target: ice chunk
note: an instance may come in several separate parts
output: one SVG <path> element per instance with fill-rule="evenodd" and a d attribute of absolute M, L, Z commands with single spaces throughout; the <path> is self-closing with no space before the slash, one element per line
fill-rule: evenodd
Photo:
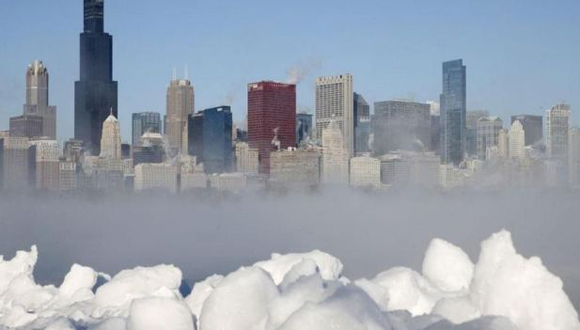
<path fill-rule="evenodd" d="M 222 281 L 224 277 L 220 275 L 214 275 L 201 282 L 195 284 L 192 291 L 185 301 L 191 311 L 196 317 L 198 321 L 200 317 L 202 308 L 206 300 L 211 294 L 217 285 Z M 199 326 L 199 322 L 197 325 Z"/>
<path fill-rule="evenodd" d="M 316 250 L 308 253 L 279 255 L 281 254 L 272 254 L 271 260 L 259 262 L 254 265 L 263 269 L 271 275 L 276 285 L 278 285 L 283 281 L 284 277 L 294 266 L 307 259 L 313 260 L 317 265 L 323 279 L 328 280 L 332 280 L 336 279 L 341 275 L 343 268 L 342 263 L 336 258 L 326 253 Z"/>
<path fill-rule="evenodd" d="M 580 330 L 580 324 L 577 313 L 563 290 L 563 285 L 560 279 L 546 269 L 539 258 L 535 257 L 527 259 L 516 253 L 510 233 L 505 230 L 492 236 L 481 244 L 481 253 L 475 269 L 474 278 L 471 288 L 471 298 L 483 315 L 494 315 L 505 316 L 521 329 L 532 330 Z"/>
<path fill-rule="evenodd" d="M 434 284 L 441 290 L 449 292 L 460 291 L 464 291 L 468 290 L 473 277 L 474 265 L 464 251 L 458 247 L 441 239 L 435 239 L 431 241 L 424 258 L 422 269 L 423 276 Z"/>
<path fill-rule="evenodd" d="M 195 330 L 193 317 L 188 307 L 180 300 L 168 298 L 149 297 L 135 300 L 131 303 L 130 314 L 127 326 L 127 330 Z"/>
<path fill-rule="evenodd" d="M 276 286 L 268 273 L 258 267 L 251 267 L 247 268 L 242 268 L 237 271 L 230 274 L 221 281 L 206 300 L 201 312 L 201 316 L 199 321 L 201 330 L 219 330 L 250 329 L 266 319 L 269 303 L 279 294 Z"/>

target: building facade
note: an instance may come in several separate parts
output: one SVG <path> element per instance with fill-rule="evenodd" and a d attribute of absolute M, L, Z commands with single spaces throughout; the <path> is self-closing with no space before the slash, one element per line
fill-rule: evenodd
<path fill-rule="evenodd" d="M 197 157 L 198 162 L 203 163 L 206 173 L 216 173 L 231 172 L 233 164 L 232 127 L 233 126 L 231 110 L 229 106 L 222 106 L 204 110 L 190 116 L 188 124 L 188 154 Z"/>
<path fill-rule="evenodd" d="M 509 132 L 509 158 L 516 159 L 525 159 L 525 148 L 526 144 L 524 127 L 519 120 L 515 120 L 512 125 Z"/>
<path fill-rule="evenodd" d="M 33 115 L 21 115 L 23 116 L 11 117 L 10 120 L 10 136 L 17 137 L 26 137 L 30 139 L 39 138 L 43 136 L 43 119 L 41 116 Z"/>
<path fill-rule="evenodd" d="M 56 139 L 56 116 L 57 110 L 55 106 L 49 106 L 49 74 L 47 69 L 44 65 L 42 61 L 35 61 L 28 66 L 26 74 L 26 102 L 24 105 L 24 115 L 42 116 L 42 130 L 40 136 L 50 139 Z"/>
<path fill-rule="evenodd" d="M 34 141 L 30 141 L 31 146 L 35 148 L 35 163 L 36 171 L 35 175 L 36 189 L 38 190 L 59 191 L 59 173 L 60 169 L 59 164 L 60 149 L 57 140 L 36 140 Z"/>
<path fill-rule="evenodd" d="M 331 124 L 329 123 L 336 121 L 343 135 L 343 144 L 349 158 L 354 156 L 355 150 L 355 134 L 354 130 L 355 126 L 353 80 L 353 76 L 349 74 L 326 77 L 320 77 L 316 79 L 316 138 L 321 141 L 323 131 Z"/>
<path fill-rule="evenodd" d="M 477 155 L 479 159 L 484 160 L 486 159 L 487 148 L 494 147 L 498 146 L 499 133 L 503 128 L 503 123 L 499 117 L 481 117 L 477 122 Z"/>
<path fill-rule="evenodd" d="M 162 163 L 164 164 L 140 164 L 135 167 L 135 180 L 134 187 L 135 191 L 140 192 L 150 190 L 159 190 L 168 191 L 172 193 L 177 193 L 178 189 L 178 167 L 175 165 L 168 164 Z"/>
<path fill-rule="evenodd" d="M 141 146 L 141 138 L 144 134 L 148 132 L 153 133 L 162 133 L 161 114 L 154 112 L 143 112 L 132 114 L 132 146 Z"/>
<path fill-rule="evenodd" d="M 360 187 L 377 188 L 381 186 L 381 163 L 380 159 L 363 156 L 361 157 L 354 157 L 350 159 L 350 185 L 354 187 Z"/>
<path fill-rule="evenodd" d="M 537 143 L 542 142 L 543 138 L 543 116 L 529 115 L 521 114 L 523 115 L 516 115 L 511 117 L 511 121 L 512 125 L 515 121 L 519 121 L 521 124 L 525 133 L 525 146 L 533 145 Z"/>
<path fill-rule="evenodd" d="M 317 150 L 309 149 L 303 149 L 290 148 L 278 151 L 271 153 L 271 169 L 270 173 L 269 184 L 276 187 L 293 188 L 310 188 L 316 186 L 320 183 L 320 163 L 321 155 Z"/>
<path fill-rule="evenodd" d="M 332 121 L 327 127 L 323 129 L 322 136 L 322 182 L 328 184 L 348 184 L 349 180 L 349 156 L 348 151 L 345 147 L 344 140 L 338 121 Z"/>
<path fill-rule="evenodd" d="M 107 119 L 104 122 L 102 126 L 103 130 L 101 137 L 101 152 L 100 156 L 103 157 L 117 159 L 122 159 L 121 146 L 120 124 L 116 118 L 111 113 Z"/>
<path fill-rule="evenodd" d="M 373 124 L 374 146 L 375 155 L 383 155 L 395 150 L 418 151 L 423 151 L 430 150 L 432 145 L 431 136 L 431 124 L 430 105 L 421 103 L 406 101 L 386 101 L 382 102 L 375 102 L 375 113 L 372 120 Z"/>
<path fill-rule="evenodd" d="M 257 175 L 259 172 L 259 150 L 255 148 L 250 148 L 248 142 L 236 142 L 235 145 L 236 171 L 237 172 L 246 174 L 251 175 Z"/>
<path fill-rule="evenodd" d="M 440 152 L 442 163 L 447 164 L 452 163 L 457 166 L 463 161 L 466 150 L 466 105 L 466 69 L 461 59 L 443 63 L 442 93 L 440 97 L 441 111 L 441 118 L 440 116 L 441 125 Z"/>
<path fill-rule="evenodd" d="M 372 128 L 371 127 L 371 118 L 370 105 L 366 101 L 363 96 L 357 93 L 354 93 L 353 98 L 354 103 L 353 107 L 354 115 L 354 120 L 355 128 L 354 126 L 355 142 L 354 141 L 355 149 L 355 155 L 358 154 L 371 152 L 370 151 L 369 141 Z"/>
<path fill-rule="evenodd" d="M 75 83 L 75 122 L 74 131 L 75 139 L 83 141 L 85 150 L 94 155 L 100 155 L 100 143 L 103 123 L 112 111 L 113 116 L 118 117 L 117 108 L 117 97 L 118 89 L 117 82 L 112 80 L 113 72 L 113 37 L 104 31 L 104 0 L 84 0 L 84 30 L 80 36 L 80 80 Z"/>
<path fill-rule="evenodd" d="M 187 128 L 189 116 L 194 114 L 195 104 L 194 88 L 190 81 L 186 79 L 173 79 L 167 89 L 166 98 L 166 111 L 167 115 L 165 121 L 165 132 L 169 145 L 173 153 L 187 154 L 188 145 L 188 130 Z"/>
<path fill-rule="evenodd" d="M 296 146 L 296 85 L 279 83 L 267 81 L 248 84 L 248 115 L 247 119 L 248 129 L 248 142 L 250 147 L 258 149 L 259 153 L 260 173 L 268 174 L 270 167 L 270 153 L 274 151 Z"/>
<path fill-rule="evenodd" d="M 297 145 L 300 145 L 303 141 L 305 142 L 312 139 L 313 119 L 313 115 L 305 113 L 298 113 L 296 116 L 297 128 L 296 126 L 297 134 L 296 132 L 297 141 Z"/>

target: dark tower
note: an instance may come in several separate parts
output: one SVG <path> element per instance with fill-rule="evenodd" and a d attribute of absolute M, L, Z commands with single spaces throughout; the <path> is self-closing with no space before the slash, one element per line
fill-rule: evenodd
<path fill-rule="evenodd" d="M 86 150 L 89 150 L 91 154 L 96 155 L 100 154 L 100 143 L 102 128 L 102 124 L 109 115 L 112 107 L 114 116 L 118 118 L 117 105 L 117 82 L 112 80 L 112 70 L 113 64 L 112 55 L 113 43 L 112 36 L 104 32 L 104 0 L 84 0 L 84 31 L 80 35 L 80 80 L 75 83 L 75 139 L 83 141 Z"/>

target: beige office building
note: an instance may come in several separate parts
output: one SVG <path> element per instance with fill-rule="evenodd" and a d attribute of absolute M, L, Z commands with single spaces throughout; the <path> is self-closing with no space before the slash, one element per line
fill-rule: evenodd
<path fill-rule="evenodd" d="M 194 88 L 189 80 L 185 79 L 173 79 L 167 89 L 166 102 L 166 112 L 165 133 L 171 149 L 176 153 L 187 154 L 188 142 L 188 135 L 187 130 L 188 116 L 194 114 Z"/>
<path fill-rule="evenodd" d="M 354 110 L 353 77 L 349 74 L 326 77 L 319 77 L 316 81 L 316 139 L 321 140 L 323 132 L 329 125 L 332 121 L 336 121 L 343 135 L 343 145 L 347 152 L 349 158 L 354 156 Z"/>

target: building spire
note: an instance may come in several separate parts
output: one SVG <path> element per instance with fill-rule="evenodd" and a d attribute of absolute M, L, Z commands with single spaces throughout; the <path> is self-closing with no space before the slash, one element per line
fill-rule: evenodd
<path fill-rule="evenodd" d="M 176 67 L 173 67 L 172 80 L 177 80 L 177 72 Z"/>
<path fill-rule="evenodd" d="M 188 74 L 188 66 L 189 65 L 185 64 L 184 77 L 185 80 L 188 80 L 189 79 Z"/>

